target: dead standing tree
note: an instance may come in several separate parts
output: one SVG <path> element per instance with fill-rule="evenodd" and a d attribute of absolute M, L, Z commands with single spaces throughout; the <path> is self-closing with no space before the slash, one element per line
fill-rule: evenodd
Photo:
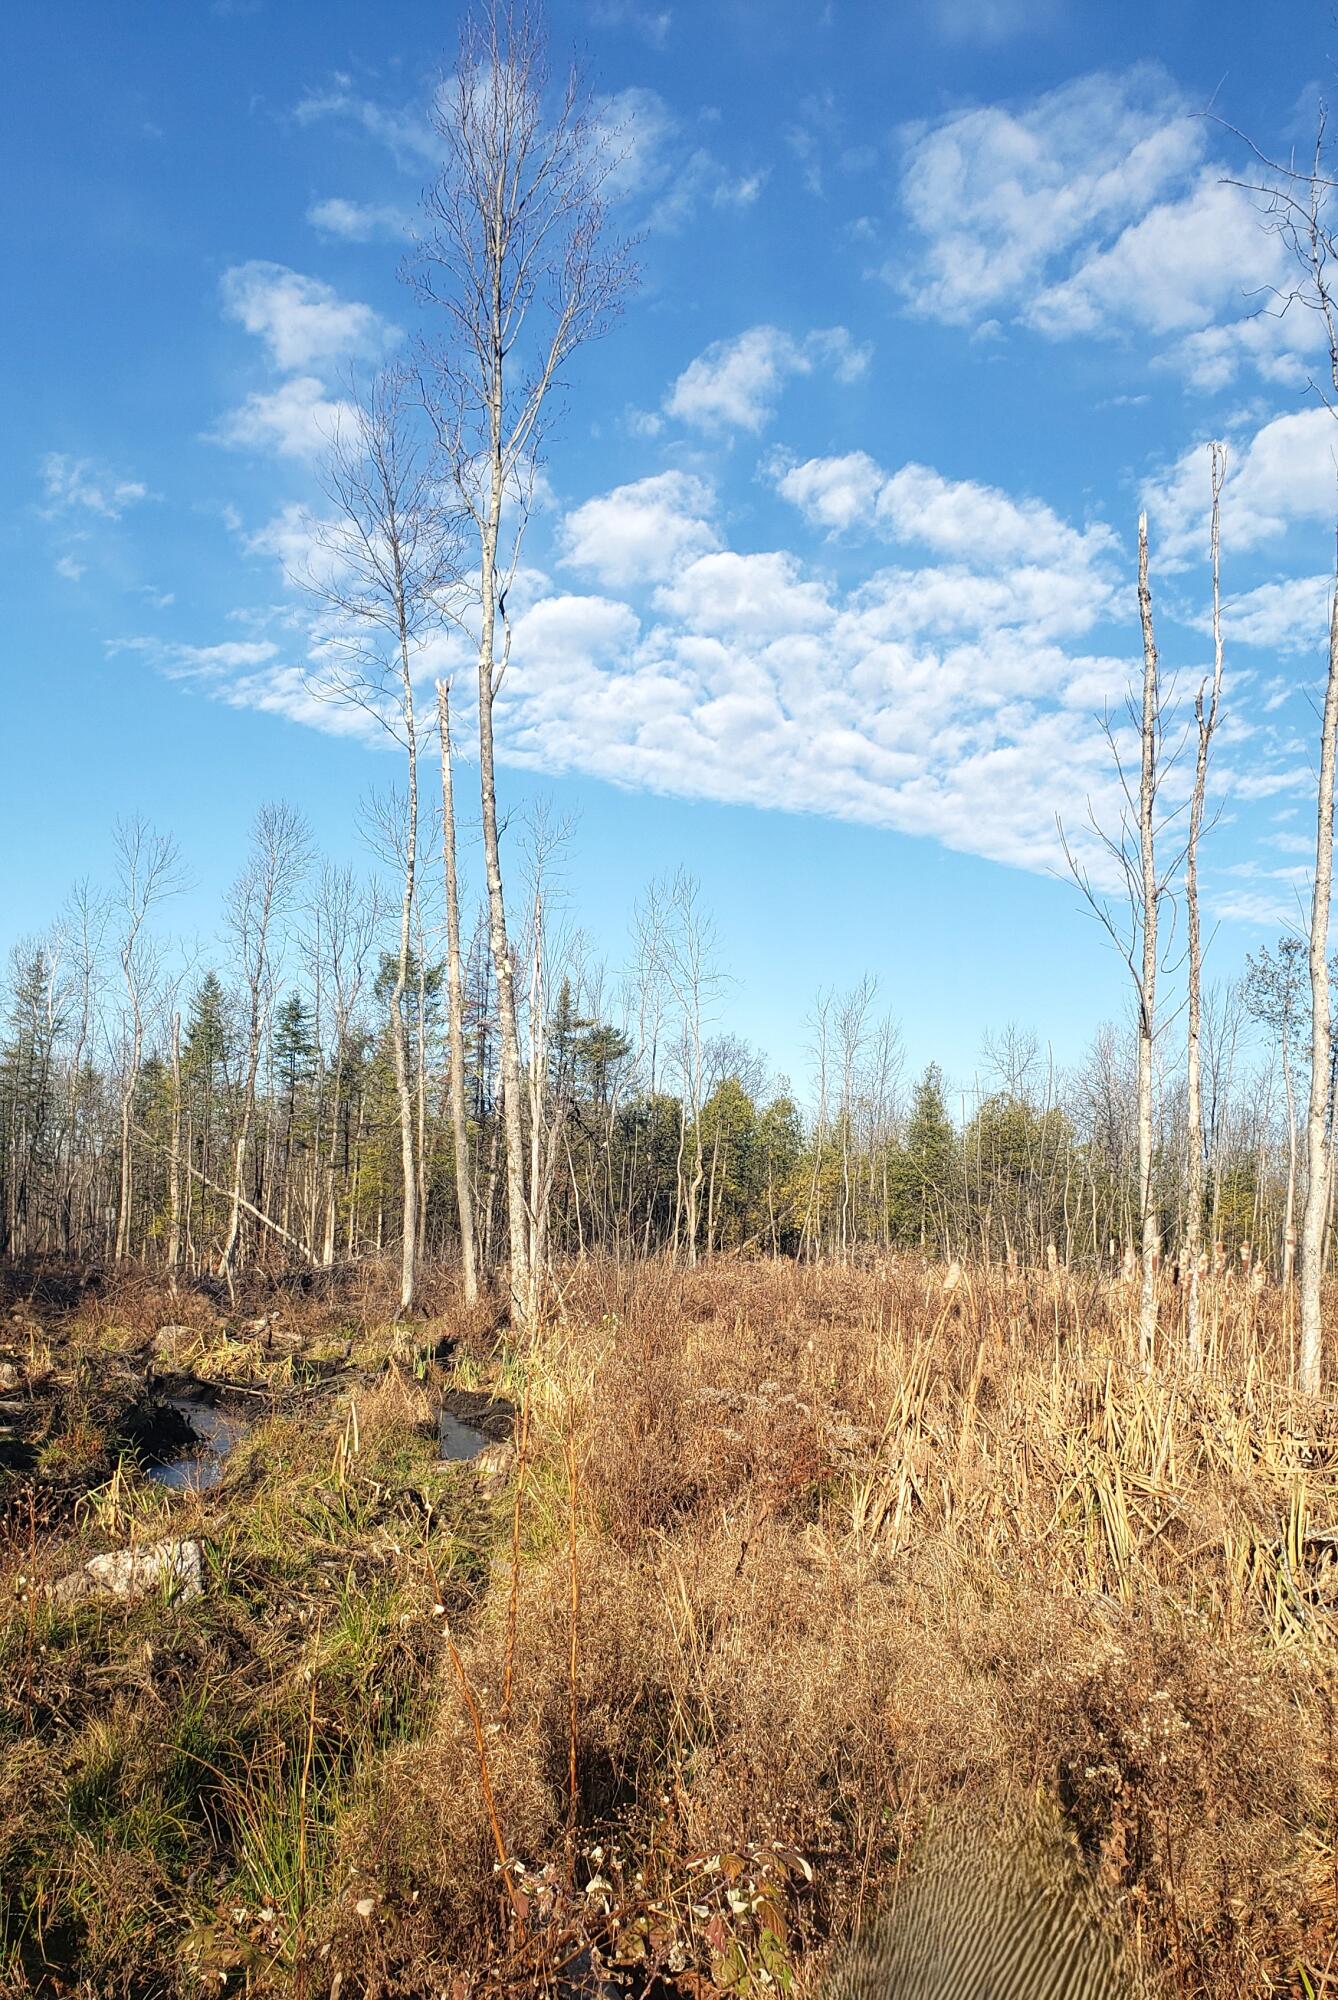
<path fill-rule="evenodd" d="M 1188 1165 L 1186 1203 L 1185 1262 L 1187 1273 L 1187 1338 L 1191 1366 L 1198 1366 L 1202 1352 L 1199 1281 L 1204 1190 L 1204 1130 L 1201 1075 L 1202 945 L 1198 881 L 1198 853 L 1204 818 L 1209 757 L 1219 715 L 1223 673 L 1223 654 L 1220 594 L 1220 499 L 1226 471 L 1226 448 L 1214 442 L 1210 460 L 1211 506 L 1210 549 L 1212 581 L 1212 626 L 1214 661 L 1211 681 L 1200 684 L 1195 701 L 1197 751 L 1185 861 L 1185 887 L 1187 934 L 1187 1079 Z"/>
<path fill-rule="evenodd" d="M 495 777 L 494 708 L 512 657 L 513 623 L 507 606 L 548 424 L 568 361 L 581 345 L 608 330 L 633 275 L 626 245 L 607 242 L 603 188 L 614 159 L 606 131 L 592 118 L 579 73 L 574 68 L 550 106 L 545 41 L 528 12 L 489 0 L 464 26 L 456 72 L 438 95 L 433 116 L 445 157 L 442 172 L 425 197 L 426 229 L 411 270 L 420 297 L 446 314 L 447 336 L 431 350 L 426 374 L 439 443 L 477 553 L 477 571 L 458 618 L 477 646 L 481 811 L 491 953 L 497 992 L 506 1166 L 511 1311 L 518 1325 L 530 1322 L 535 1306 L 526 1197 L 522 1069 L 514 975 L 501 867 Z"/>
<path fill-rule="evenodd" d="M 1156 1034 L 1160 916 L 1181 856 L 1159 865 L 1158 850 L 1168 819 L 1157 815 L 1168 763 L 1163 753 L 1166 704 L 1155 640 L 1149 570 L 1146 514 L 1138 522 L 1138 598 L 1143 648 L 1142 698 L 1136 707 L 1131 695 L 1129 713 L 1139 739 L 1139 780 L 1135 791 L 1114 727 L 1107 716 L 1105 730 L 1122 796 L 1119 832 L 1105 831 L 1089 807 L 1089 826 L 1125 891 L 1127 910 L 1120 916 L 1093 882 L 1086 866 L 1070 844 L 1061 821 L 1058 830 L 1067 864 L 1088 904 L 1129 966 L 1137 1003 L 1137 1085 L 1138 1212 L 1141 1252 L 1138 1348 L 1143 1367 L 1151 1366 L 1157 1328 L 1157 1267 L 1161 1234 L 1154 1185 L 1153 1059 Z"/>
<path fill-rule="evenodd" d="M 465 1102 L 464 1015 L 452 746 L 449 711 L 449 683 L 439 679 L 436 684 L 442 787 L 442 839 L 446 929 L 449 1051 L 449 1099 L 461 1250 L 462 1286 L 465 1303 L 473 1306 L 478 1297 L 474 1212 Z"/>
<path fill-rule="evenodd" d="M 1335 762 L 1338 745 L 1338 584 L 1331 607 L 1326 687 L 1322 716 L 1316 806 L 1316 861 L 1312 888 L 1309 947 L 1312 1024 L 1307 1131 L 1307 1180 L 1301 1232 L 1299 1384 L 1304 1394 L 1319 1394 L 1322 1356 L 1321 1293 L 1326 1244 L 1326 1226 L 1333 1162 L 1328 1138 L 1332 1033 L 1327 948 L 1332 893 Z M 1326 109 L 1321 103 L 1313 153 L 1308 171 L 1270 160 L 1251 144 L 1251 150 L 1270 175 L 1266 183 L 1235 182 L 1264 200 L 1266 219 L 1288 245 L 1301 275 L 1293 289 L 1278 296 L 1274 310 L 1280 315 L 1294 307 L 1314 314 L 1319 319 L 1327 354 L 1330 388 L 1309 384 L 1332 413 L 1338 416 L 1338 310 L 1334 274 L 1338 267 L 1338 245 L 1328 209 L 1338 183 L 1326 170 Z"/>
<path fill-rule="evenodd" d="M 403 1196 L 400 1311 L 412 1310 L 417 1285 L 418 1203 L 417 1129 L 405 1008 L 412 964 L 412 932 L 417 884 L 419 727 L 414 686 L 426 644 L 441 628 L 440 600 L 456 575 L 453 524 L 442 508 L 423 441 L 415 436 L 406 375 L 394 369 L 377 378 L 364 398 L 355 400 L 331 443 L 322 481 L 334 515 L 318 525 L 316 555 L 303 581 L 323 611 L 319 635 L 321 664 L 306 683 L 314 696 L 359 707 L 406 753 L 407 790 L 403 838 L 397 844 L 402 867 L 400 926 L 390 1013 L 392 1053 L 400 1129 Z"/>

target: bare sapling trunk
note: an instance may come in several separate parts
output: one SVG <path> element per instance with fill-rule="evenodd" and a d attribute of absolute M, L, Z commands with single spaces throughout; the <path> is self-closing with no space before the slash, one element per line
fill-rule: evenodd
<path fill-rule="evenodd" d="M 449 1050 L 449 1101 L 461 1252 L 462 1293 L 466 1304 L 473 1305 L 478 1299 L 478 1285 L 472 1188 L 465 1101 L 464 1017 L 456 838 L 448 683 L 436 681 L 442 776 L 442 834 L 446 924 Z"/>
<path fill-rule="evenodd" d="M 171 1151 L 168 1186 L 169 1208 L 169 1230 L 167 1260 L 173 1291 L 181 1259 L 182 1194 L 180 1162 L 182 1147 L 182 1095 L 180 1013 L 175 1010 L 172 1018 L 171 1063 Z"/>
<path fill-rule="evenodd" d="M 495 770 L 494 708 L 510 662 L 512 631 L 506 599 L 516 571 L 550 404 L 572 354 L 610 325 L 631 272 L 623 249 L 605 246 L 602 187 L 614 161 L 604 131 L 588 112 L 580 79 L 573 70 L 555 107 L 549 104 L 545 45 L 530 17 L 499 0 L 484 0 L 464 27 L 456 75 L 438 97 L 434 120 L 445 158 L 440 176 L 426 196 L 427 226 L 413 270 L 421 296 L 446 314 L 449 333 L 431 362 L 433 414 L 444 459 L 477 549 L 477 595 L 460 601 L 458 622 L 477 640 L 480 797 L 490 948 L 496 986 L 506 1175 L 511 1314 L 524 1327 L 533 1311 L 520 1038 L 500 852 Z"/>
<path fill-rule="evenodd" d="M 402 1236 L 399 1310 L 405 1315 L 412 1310 L 416 1292 L 418 1224 L 417 1136 L 405 1006 L 411 963 L 411 929 L 416 886 L 418 807 L 416 722 L 412 675 L 407 643 L 402 626 L 399 634 L 402 687 L 402 721 L 407 762 L 407 805 L 404 832 L 404 870 L 396 976 L 391 998 L 390 1021 L 394 1075 L 399 1114 L 402 1173 Z"/>
<path fill-rule="evenodd" d="M 126 1012 L 122 1038 L 121 1081 L 119 1109 L 120 1147 L 115 1252 L 118 1262 L 130 1256 L 134 1196 L 133 1119 L 143 1057 L 145 1018 L 162 963 L 161 949 L 149 936 L 147 926 L 153 904 L 179 887 L 177 849 L 169 836 L 154 834 L 141 819 L 116 826 L 115 839 L 119 868 L 121 929 L 118 952 L 126 995 Z"/>
<path fill-rule="evenodd" d="M 1307 1182 L 1301 1236 L 1299 1387 L 1305 1395 L 1318 1395 L 1321 1384 L 1321 1294 L 1329 1170 L 1326 1132 L 1330 1083 L 1330 1003 L 1327 953 L 1333 865 L 1335 749 L 1338 732 L 1338 589 L 1336 585 L 1331 610 L 1327 680 L 1322 725 L 1317 809 L 1316 852 L 1309 943 L 1312 1030 L 1309 1098 L 1307 1120 Z"/>
<path fill-rule="evenodd" d="M 257 818 L 251 860 L 230 894 L 230 917 L 244 989 L 247 1036 L 236 1131 L 234 1136 L 229 1220 L 218 1271 L 233 1288 L 240 1246 L 243 1214 L 254 1215 L 257 1207 L 243 1198 L 246 1162 L 256 1115 L 259 1073 L 273 1006 L 276 974 L 275 933 L 306 860 L 307 836 L 304 823 L 293 809 L 280 803 L 263 806 Z"/>
<path fill-rule="evenodd" d="M 1138 820 L 1141 894 L 1141 965 L 1138 1016 L 1137 1117 L 1141 1236 L 1141 1276 L 1138 1339 L 1140 1360 L 1149 1367 L 1154 1353 L 1157 1321 L 1157 1264 L 1159 1229 L 1154 1190 L 1153 1060 L 1155 1038 L 1159 895 L 1156 869 L 1154 816 L 1158 782 L 1157 759 L 1160 730 L 1160 693 L 1148 566 L 1147 518 L 1145 513 L 1139 519 L 1138 594 L 1144 656 Z"/>
<path fill-rule="evenodd" d="M 1203 684 L 1196 694 L 1197 749 L 1185 867 L 1188 966 L 1187 1073 L 1188 1158 L 1184 1260 L 1187 1274 L 1187 1336 L 1190 1365 L 1197 1368 L 1202 1358 L 1200 1275 L 1205 1154 L 1201 1062 L 1202 989 L 1202 948 L 1198 877 L 1198 851 L 1204 816 L 1209 755 L 1219 713 L 1223 668 L 1220 592 L 1220 501 L 1226 466 L 1225 448 L 1214 443 L 1211 449 L 1211 532 L 1213 672 L 1207 701 Z"/>

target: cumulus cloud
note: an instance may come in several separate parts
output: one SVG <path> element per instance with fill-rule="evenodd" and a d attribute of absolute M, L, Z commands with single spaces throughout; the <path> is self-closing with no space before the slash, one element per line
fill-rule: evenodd
<path fill-rule="evenodd" d="M 772 415 L 787 380 L 825 368 L 841 383 L 853 383 L 867 370 L 871 349 L 856 342 L 844 327 L 815 330 L 799 341 L 775 326 L 759 325 L 733 338 L 716 341 L 695 358 L 674 382 L 663 405 L 668 414 L 704 430 L 740 429 L 758 431 Z"/>
<path fill-rule="evenodd" d="M 1204 132 L 1164 73 L 1148 65 L 1121 76 L 1101 73 L 1069 82 L 1016 111 L 993 106 L 962 110 L 907 130 L 901 190 L 904 209 L 922 245 L 908 272 L 888 271 L 917 311 L 955 323 L 973 324 L 1001 306 L 1027 297 L 1054 261 L 1102 228 L 1121 227 L 1162 196 L 1203 154 Z"/>
<path fill-rule="evenodd" d="M 1100 73 L 1074 80 L 1014 110 L 993 106 L 961 110 L 906 131 L 901 196 L 914 243 L 908 259 L 884 267 L 884 275 L 916 313 L 975 329 L 1007 317 L 1053 340 L 1135 334 L 1154 341 L 1198 388 L 1219 390 L 1248 362 L 1270 379 L 1298 379 L 1320 336 L 1312 315 L 1271 310 L 1290 281 L 1287 246 L 1263 224 L 1256 198 L 1225 183 L 1226 166 L 1204 159 L 1207 129 L 1163 71 L 1146 64 L 1121 74 Z"/>
<path fill-rule="evenodd" d="M 794 500 L 825 520 L 918 544 L 925 561 L 884 565 L 848 589 L 792 550 L 724 547 L 713 489 L 698 475 L 677 469 L 594 496 L 570 511 L 559 530 L 563 567 L 592 579 L 595 590 L 566 589 L 537 571 L 517 581 L 512 667 L 498 702 L 499 753 L 509 762 L 697 797 L 819 813 L 896 828 L 1025 868 L 1048 868 L 1056 860 L 1055 811 L 1079 822 L 1089 793 L 1115 811 L 1107 747 L 1092 714 L 1124 691 L 1129 663 L 1087 647 L 1083 638 L 1108 604 L 1106 531 L 1074 529 L 1041 503 L 911 465 L 889 475 L 866 456 L 777 467 Z M 208 679 L 210 693 L 321 728 L 347 727 L 311 695 L 320 653 L 311 647 L 305 671 L 279 652 Z M 311 540 L 310 519 L 286 509 L 250 545 L 293 566 Z"/>
<path fill-rule="evenodd" d="M 1328 630 L 1334 582 L 1330 575 L 1322 574 L 1267 583 L 1226 599 L 1221 607 L 1224 641 L 1289 655 L 1316 653 L 1324 644 Z M 1202 631 L 1210 630 L 1210 618 L 1201 615 L 1192 622 Z M 1285 699 L 1285 687 L 1275 692 Z M 1266 706 L 1275 705 L 1271 696 Z"/>
<path fill-rule="evenodd" d="M 978 622 L 999 626 L 1027 624 L 1047 634 L 1084 632 L 1110 604 L 1117 539 L 1103 523 L 1077 530 L 1042 501 L 1015 497 L 979 482 L 948 479 L 933 468 L 912 462 L 888 475 L 867 452 L 796 462 L 775 456 L 766 467 L 777 489 L 812 524 L 834 534 L 860 530 L 898 544 L 926 549 L 944 560 L 934 568 L 895 571 L 898 615 L 912 618 L 917 628 L 951 629 Z"/>
<path fill-rule="evenodd" d="M 212 440 L 231 447 L 277 452 L 280 456 L 303 459 L 319 456 L 327 447 L 347 412 L 347 405 L 327 396 L 319 378 L 296 375 L 269 392 L 253 392 L 209 434 Z"/>
<path fill-rule="evenodd" d="M 257 260 L 230 269 L 221 281 L 225 314 L 265 342 L 275 366 L 282 370 L 305 370 L 315 365 L 336 363 L 352 357 L 379 358 L 399 339 L 399 331 L 363 302 L 343 299 L 323 280 L 300 274 L 281 264 Z"/>
<path fill-rule="evenodd" d="M 714 508 L 714 494 L 706 481 L 682 471 L 671 471 L 622 486 L 589 500 L 566 516 L 561 537 L 565 562 L 613 588 L 631 588 L 642 582 L 661 582 L 686 562 L 719 546 L 709 518 Z"/>
<path fill-rule="evenodd" d="M 1296 522 L 1330 523 L 1338 510 L 1338 425 L 1327 407 L 1314 406 L 1272 418 L 1251 434 L 1230 438 L 1221 516 L 1223 550 L 1242 551 L 1265 547 L 1279 538 Z M 1198 444 L 1144 484 L 1144 500 L 1158 544 L 1159 559 L 1168 566 L 1206 559 L 1209 516 L 1208 446 Z"/>

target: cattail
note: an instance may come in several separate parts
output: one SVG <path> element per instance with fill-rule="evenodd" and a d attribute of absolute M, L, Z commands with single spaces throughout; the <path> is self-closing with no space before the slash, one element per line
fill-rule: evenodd
<path fill-rule="evenodd" d="M 903 1880 L 888 1908 L 854 1944 L 829 1983 L 823 2000 L 934 2000 L 945 1994 L 957 2000 L 1133 2000 L 1138 1991 L 1100 1898 L 1060 1848 L 1031 1835 L 1016 1841 L 973 1838 L 968 1827 L 935 1837 L 923 1866 Z"/>

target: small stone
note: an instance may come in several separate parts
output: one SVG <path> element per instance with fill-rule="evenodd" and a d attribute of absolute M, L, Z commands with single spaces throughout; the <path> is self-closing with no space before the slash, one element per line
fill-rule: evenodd
<path fill-rule="evenodd" d="M 7 1360 L 0 1360 L 0 1393 L 16 1390 L 20 1385 L 22 1378 L 19 1368 L 12 1362 Z"/>
<path fill-rule="evenodd" d="M 373 1913 L 375 1905 L 373 1897 L 363 1897 L 355 1904 L 355 1913 L 361 1918 L 370 1918 Z"/>

